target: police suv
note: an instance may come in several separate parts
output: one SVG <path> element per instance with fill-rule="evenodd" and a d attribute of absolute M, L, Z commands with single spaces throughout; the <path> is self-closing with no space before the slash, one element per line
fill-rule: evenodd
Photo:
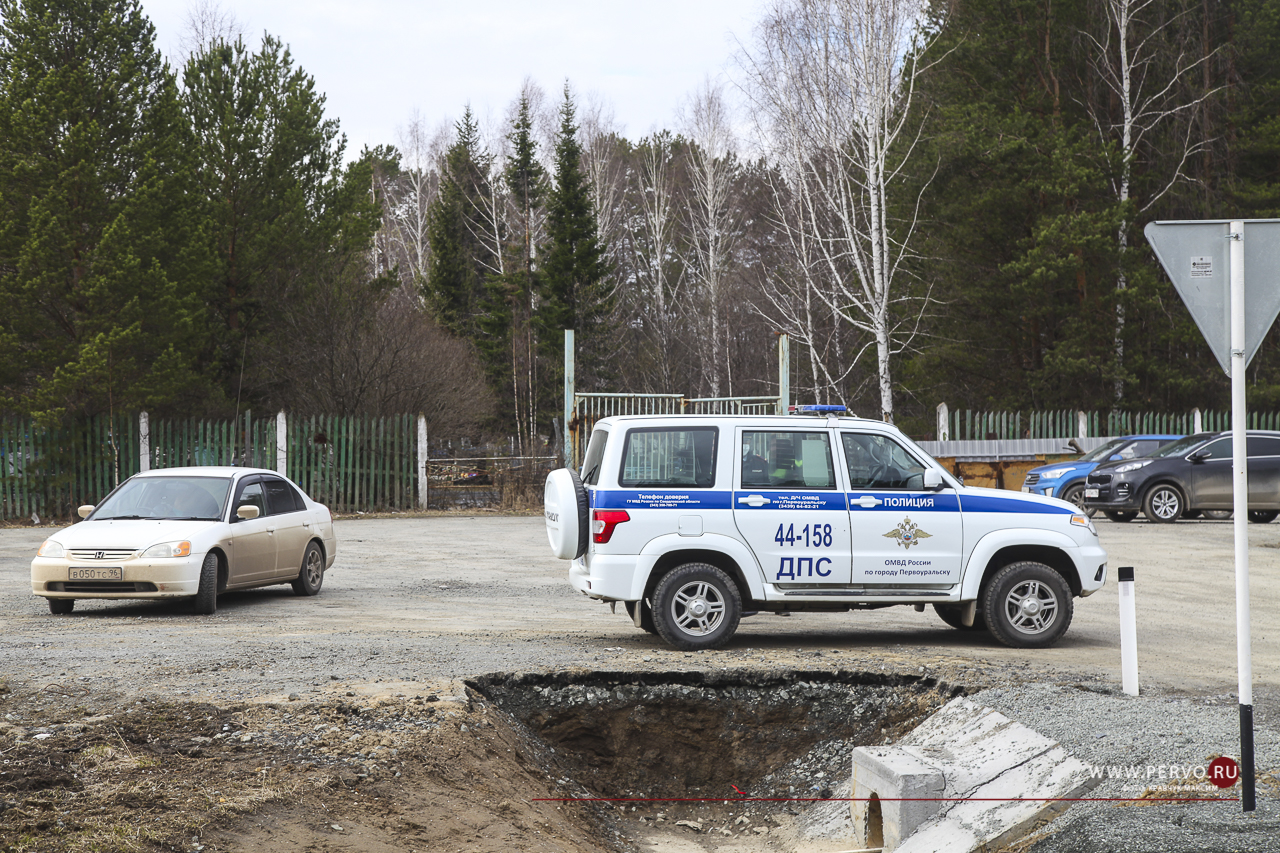
<path fill-rule="evenodd" d="M 964 486 L 907 437 L 888 424 L 823 411 L 819 417 L 749 416 L 623 416 L 603 418 L 594 425 L 580 474 L 568 468 L 551 472 L 545 487 L 545 520 L 552 551 L 570 563 L 570 584 L 591 598 L 624 605 L 636 625 L 685 650 L 720 647 L 735 633 L 741 617 L 763 612 L 836 611 L 930 604 L 946 623 L 961 630 L 989 630 L 1000 642 L 1013 647 L 1046 647 L 1057 641 L 1071 624 L 1074 597 L 1091 595 L 1106 583 L 1106 557 L 1090 519 L 1071 503 L 1049 497 Z"/>

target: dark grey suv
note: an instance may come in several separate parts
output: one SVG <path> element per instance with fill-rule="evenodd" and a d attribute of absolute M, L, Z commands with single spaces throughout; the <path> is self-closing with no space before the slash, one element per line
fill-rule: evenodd
<path fill-rule="evenodd" d="M 1166 523 L 1208 512 L 1230 512 L 1233 508 L 1232 441 L 1230 432 L 1196 434 L 1167 445 L 1148 457 L 1104 463 L 1088 475 L 1084 496 L 1084 506 L 1101 511 L 1113 521 L 1131 521 L 1141 510 L 1150 521 Z M 1258 523 L 1270 522 L 1280 515 L 1280 431 L 1252 431 L 1247 432 L 1249 520 Z"/>

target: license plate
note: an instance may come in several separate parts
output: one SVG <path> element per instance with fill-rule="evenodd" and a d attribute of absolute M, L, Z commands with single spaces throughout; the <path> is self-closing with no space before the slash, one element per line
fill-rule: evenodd
<path fill-rule="evenodd" d="M 1031 492 L 1029 487 L 1024 485 L 1024 486 L 1020 488 L 1023 493 L 1027 493 Z"/>
<path fill-rule="evenodd" d="M 123 580 L 123 572 L 122 567 L 70 567 L 69 572 L 69 580 L 75 581 L 88 580 L 112 580 L 119 581 Z"/>
<path fill-rule="evenodd" d="M 1099 489 L 1094 488 L 1092 489 L 1086 489 L 1084 492 L 1084 498 L 1095 498 L 1099 497 Z"/>

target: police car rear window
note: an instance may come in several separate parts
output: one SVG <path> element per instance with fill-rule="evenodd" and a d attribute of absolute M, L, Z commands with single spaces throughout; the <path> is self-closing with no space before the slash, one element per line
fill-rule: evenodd
<path fill-rule="evenodd" d="M 619 483 L 621 487 L 642 488 L 670 487 L 679 488 L 712 488 L 715 483 L 715 464 L 718 429 L 714 427 L 633 429 L 627 432 Z"/>

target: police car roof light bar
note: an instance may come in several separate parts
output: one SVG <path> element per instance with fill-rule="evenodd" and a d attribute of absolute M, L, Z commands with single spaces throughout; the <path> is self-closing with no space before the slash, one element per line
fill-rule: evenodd
<path fill-rule="evenodd" d="M 793 414 L 807 414 L 818 415 L 843 414 L 847 412 L 847 408 L 843 405 L 831 405 L 820 404 L 816 405 L 795 405 L 789 406 L 789 411 Z"/>

